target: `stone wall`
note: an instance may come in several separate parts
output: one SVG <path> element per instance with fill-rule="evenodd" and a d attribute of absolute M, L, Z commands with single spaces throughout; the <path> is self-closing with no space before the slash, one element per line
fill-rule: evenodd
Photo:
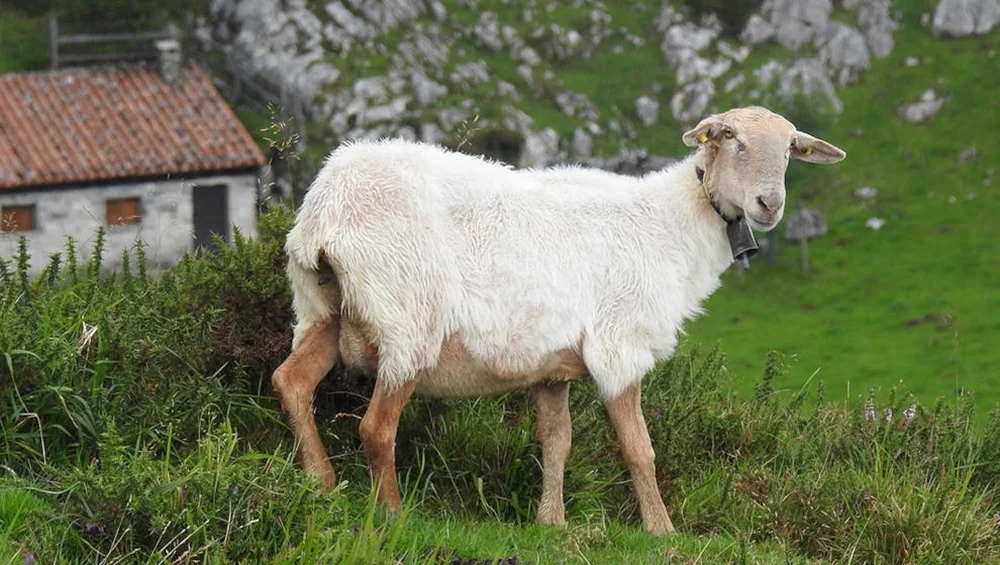
<path fill-rule="evenodd" d="M 68 234 L 78 241 L 77 254 L 84 262 L 92 247 L 98 225 L 106 226 L 105 267 L 111 269 L 119 268 L 123 250 L 132 248 L 140 237 L 144 241 L 151 270 L 157 270 L 173 264 L 186 252 L 192 250 L 193 234 L 193 213 L 192 188 L 198 185 L 226 185 L 230 231 L 226 238 L 232 240 L 232 225 L 236 226 L 247 236 L 256 237 L 256 219 L 257 177 L 252 172 L 162 181 L 130 182 L 103 185 L 0 192 L 0 207 L 35 204 L 35 230 L 18 233 L 0 233 L 0 257 L 8 259 L 15 255 L 20 234 L 26 236 L 32 260 L 32 273 L 37 274 L 47 265 L 51 254 L 64 251 Z M 111 227 L 106 225 L 106 204 L 107 199 L 139 197 L 142 220 L 138 223 Z"/>

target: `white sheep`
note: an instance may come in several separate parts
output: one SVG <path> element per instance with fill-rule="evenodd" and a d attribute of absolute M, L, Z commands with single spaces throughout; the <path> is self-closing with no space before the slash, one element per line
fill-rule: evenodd
<path fill-rule="evenodd" d="M 674 531 L 654 475 L 654 454 L 640 407 L 640 381 L 658 360 L 671 357 L 684 321 L 700 314 L 700 302 L 718 287 L 720 274 L 730 266 L 741 235 L 753 239 L 745 225 L 767 232 L 781 220 L 784 207 L 784 175 L 789 157 L 816 163 L 834 163 L 846 157 L 842 150 L 797 130 L 788 120 L 761 107 L 738 108 L 706 118 L 681 138 L 697 152 L 667 169 L 638 178 L 573 167 L 517 171 L 488 160 L 402 140 L 348 143 L 334 150 L 307 193 L 285 244 L 296 319 L 291 355 L 273 374 L 273 383 L 299 444 L 304 467 L 330 488 L 336 479 L 317 431 L 310 407 L 315 389 L 341 354 L 346 364 L 376 374 L 376 387 L 360 428 L 379 500 L 392 510 L 400 507 L 393 448 L 401 411 L 412 393 L 448 397 L 488 395 L 534 386 L 543 464 L 543 490 L 536 519 L 543 524 L 565 525 L 562 484 L 571 438 L 568 398 L 569 382 L 590 375 L 605 403 L 632 479 L 645 529 L 658 533 Z"/>

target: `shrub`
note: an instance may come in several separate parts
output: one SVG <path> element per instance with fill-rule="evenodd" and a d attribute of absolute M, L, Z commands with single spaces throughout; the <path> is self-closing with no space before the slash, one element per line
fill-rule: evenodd
<path fill-rule="evenodd" d="M 691 18 L 696 20 L 713 14 L 718 17 L 723 27 L 723 34 L 733 38 L 737 37 L 742 31 L 747 21 L 752 14 L 758 12 L 763 0 L 685 0 L 684 5 L 689 10 Z"/>
<path fill-rule="evenodd" d="M 0 529 L 14 548 L 29 548 L 43 560 L 89 561 L 92 551 L 123 556 L 134 551 L 169 560 L 186 553 L 216 560 L 257 561 L 291 554 L 310 561 L 376 552 L 384 562 L 409 550 L 393 549 L 391 530 L 373 524 L 367 505 L 369 479 L 357 427 L 372 383 L 353 383 L 337 372 L 317 397 L 316 420 L 345 491 L 321 496 L 294 461 L 294 446 L 266 379 L 289 348 L 289 298 L 281 250 L 292 212 L 278 207 L 261 216 L 259 239 L 236 237 L 233 246 L 192 255 L 154 281 L 146 272 L 142 245 L 130 251 L 119 273 L 102 272 L 100 244 L 84 261 L 69 252 L 33 280 L 26 276 L 27 249 L 0 264 L 0 379 Z M 754 542 L 777 542 L 799 556 L 832 561 L 849 554 L 864 562 L 984 562 L 999 558 L 996 487 L 1000 478 L 1000 415 L 993 415 L 985 429 L 976 430 L 971 394 L 926 409 L 902 391 L 890 391 L 888 404 L 876 407 L 869 395 L 831 404 L 818 384 L 792 393 L 775 391 L 771 385 L 785 370 L 786 359 L 772 351 L 753 397 L 735 397 L 722 352 L 692 348 L 655 367 L 643 382 L 644 410 L 654 447 L 661 490 L 677 527 L 689 533 L 722 534 Z M 416 398 L 403 414 L 396 446 L 400 482 L 420 513 L 464 520 L 533 524 L 541 487 L 540 450 L 536 437 L 531 392 L 520 391 L 502 397 L 447 401 Z M 568 518 L 571 522 L 640 521 L 617 443 L 592 381 L 572 385 L 573 446 L 564 477 Z"/>

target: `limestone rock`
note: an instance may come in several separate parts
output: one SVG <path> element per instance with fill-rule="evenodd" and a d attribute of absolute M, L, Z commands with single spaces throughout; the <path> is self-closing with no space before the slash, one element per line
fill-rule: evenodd
<path fill-rule="evenodd" d="M 525 137 L 519 161 L 519 166 L 523 168 L 532 168 L 539 169 L 545 167 L 551 161 L 558 157 L 559 153 L 559 136 L 552 128 L 547 128 L 539 132 L 529 132 Z"/>
<path fill-rule="evenodd" d="M 490 11 L 481 12 L 472 33 L 476 43 L 493 51 L 497 51 L 503 48 L 503 42 L 500 36 L 500 27 L 497 14 Z"/>
<path fill-rule="evenodd" d="M 858 80 L 860 72 L 870 69 L 869 52 L 865 38 L 857 29 L 840 22 L 831 22 L 824 31 L 821 39 L 823 45 L 819 53 L 819 59 L 834 71 L 839 86 L 845 86 Z"/>
<path fill-rule="evenodd" d="M 497 96 L 514 100 L 515 101 L 521 101 L 521 96 L 517 87 L 513 84 L 502 80 L 497 82 Z"/>
<path fill-rule="evenodd" d="M 778 43 L 790 49 L 797 49 L 803 45 L 812 42 L 826 27 L 833 6 L 831 0 L 765 0 L 761 7 L 761 13 L 775 28 L 775 38 Z"/>
<path fill-rule="evenodd" d="M 776 30 L 775 26 L 758 14 L 754 14 L 748 20 L 740 36 L 741 40 L 748 45 L 753 46 L 766 42 L 774 37 Z"/>
<path fill-rule="evenodd" d="M 449 81 L 454 85 L 461 87 L 473 87 L 489 80 L 489 73 L 486 61 L 480 60 L 473 62 L 460 64 L 456 66 L 454 71 L 449 76 Z"/>
<path fill-rule="evenodd" d="M 690 123 L 702 117 L 715 93 L 714 83 L 709 79 L 703 79 L 696 82 L 690 83 L 682 87 L 671 99 L 671 109 L 674 119 L 683 123 Z"/>
<path fill-rule="evenodd" d="M 592 153 L 593 143 L 592 137 L 583 130 L 578 127 L 574 132 L 572 140 L 572 144 L 573 154 L 578 157 L 590 157 Z"/>
<path fill-rule="evenodd" d="M 427 106 L 433 103 L 440 97 L 445 95 L 449 92 L 447 87 L 429 78 L 422 73 L 414 73 L 411 78 L 412 87 L 414 95 L 418 103 L 422 106 Z"/>
<path fill-rule="evenodd" d="M 441 140 L 443 138 L 442 133 L 438 125 L 432 122 L 425 122 L 420 125 L 420 132 L 419 137 L 424 142 L 432 144 L 438 144 Z"/>
<path fill-rule="evenodd" d="M 561 62 L 580 54 L 583 47 L 582 35 L 577 31 L 573 29 L 566 30 L 557 24 L 551 24 L 547 26 L 538 28 L 532 32 L 531 37 L 535 44 L 541 51 L 542 56 L 550 61 Z"/>
<path fill-rule="evenodd" d="M 658 121 L 659 113 L 659 103 L 655 100 L 645 95 L 636 99 L 635 104 L 635 108 L 636 114 L 644 125 L 648 127 L 653 125 Z"/>
<path fill-rule="evenodd" d="M 940 0 L 933 14 L 932 33 L 936 36 L 959 37 L 966 37 L 972 35 L 982 35 L 990 31 L 1000 20 L 1000 0 Z"/>
<path fill-rule="evenodd" d="M 745 75 L 741 73 L 734 76 L 727 81 L 723 87 L 724 92 L 730 93 L 739 88 L 745 84 Z"/>
<path fill-rule="evenodd" d="M 569 117 L 592 121 L 597 120 L 599 116 L 598 112 L 592 103 L 585 95 L 569 91 L 565 91 L 556 95 L 555 102 L 562 112 Z"/>
<path fill-rule="evenodd" d="M 828 77 L 826 70 L 818 59 L 800 59 L 782 72 L 779 80 L 778 95 L 788 100 L 792 99 L 799 92 L 815 99 L 819 98 L 829 103 L 834 112 L 839 113 L 843 111 L 843 104 L 837 95 L 834 86 Z"/>
<path fill-rule="evenodd" d="M 877 58 L 883 58 L 889 55 L 894 46 L 893 33 L 900 25 L 890 16 L 891 0 L 844 0 L 844 6 L 856 13 L 858 25 L 865 35 L 871 54 Z"/>
<path fill-rule="evenodd" d="M 933 89 L 929 89 L 922 94 L 920 100 L 916 102 L 901 105 L 897 110 L 900 116 L 910 123 L 919 123 L 925 121 L 936 114 L 947 100 L 943 97 L 938 97 L 936 93 Z"/>
<path fill-rule="evenodd" d="M 744 62 L 750 54 L 750 49 L 746 45 L 742 45 L 737 48 L 735 48 L 726 41 L 719 41 L 716 46 L 720 53 L 738 63 Z"/>
<path fill-rule="evenodd" d="M 540 64 L 542 60 L 536 50 L 530 47 L 525 47 L 519 51 L 518 57 L 521 62 L 529 67 L 534 67 Z"/>

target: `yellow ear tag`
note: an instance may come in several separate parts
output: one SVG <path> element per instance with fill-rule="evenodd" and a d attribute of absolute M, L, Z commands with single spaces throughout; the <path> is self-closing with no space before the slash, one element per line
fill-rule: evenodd
<path fill-rule="evenodd" d="M 697 138 L 700 143 L 705 143 L 707 140 L 708 139 L 706 134 L 705 133 L 701 133 Z"/>
<path fill-rule="evenodd" d="M 810 155 L 813 151 L 813 147 L 811 146 L 807 146 L 805 150 L 803 151 L 804 155 Z"/>

